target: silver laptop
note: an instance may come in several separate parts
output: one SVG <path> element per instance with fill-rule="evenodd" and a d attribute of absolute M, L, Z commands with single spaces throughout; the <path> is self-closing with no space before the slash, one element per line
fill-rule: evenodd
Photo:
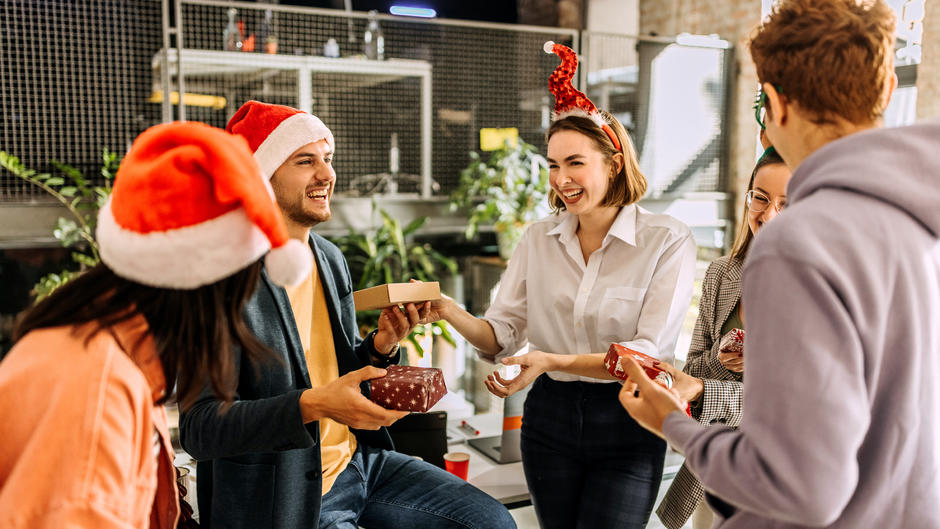
<path fill-rule="evenodd" d="M 477 450 L 498 463 L 510 463 L 521 461 L 521 451 L 520 447 L 521 435 L 521 419 L 525 400 L 531 385 L 503 400 L 503 429 L 501 435 L 489 437 L 469 439 L 468 443 Z"/>

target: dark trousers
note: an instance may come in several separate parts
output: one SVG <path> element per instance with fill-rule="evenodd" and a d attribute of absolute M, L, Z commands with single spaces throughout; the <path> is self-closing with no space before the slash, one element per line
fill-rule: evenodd
<path fill-rule="evenodd" d="M 641 427 L 629 416 L 618 401 L 619 383 L 558 382 L 543 374 L 534 383 L 525 403 L 521 436 L 523 466 L 536 513 L 543 529 L 601 528 L 644 529 L 651 514 L 661 481 L 666 447 L 665 442 Z"/>

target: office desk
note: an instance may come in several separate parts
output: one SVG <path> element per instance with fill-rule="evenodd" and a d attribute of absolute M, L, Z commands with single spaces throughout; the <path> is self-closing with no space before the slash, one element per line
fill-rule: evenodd
<path fill-rule="evenodd" d="M 531 504 L 526 481 L 521 462 L 499 464 L 466 443 L 466 439 L 459 439 L 448 444 L 448 450 L 452 452 L 467 452 L 470 456 L 468 476 L 469 482 L 493 497 L 511 509 Z M 470 434 L 469 438 L 500 435 L 502 426 L 502 411 L 477 415 L 464 419 L 480 432 L 479 436 Z M 448 429 L 450 433 L 461 424 L 461 418 L 448 420 Z"/>

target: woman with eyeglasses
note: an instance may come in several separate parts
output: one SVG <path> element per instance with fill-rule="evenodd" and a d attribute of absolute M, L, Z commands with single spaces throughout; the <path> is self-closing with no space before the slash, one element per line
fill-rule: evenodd
<path fill-rule="evenodd" d="M 736 428 L 742 419 L 742 389 L 743 353 L 721 351 L 721 339 L 733 329 L 745 329 L 741 309 L 741 273 L 751 241 L 761 228 L 776 217 L 786 204 L 786 187 L 792 173 L 773 148 L 769 146 L 754 168 L 745 198 L 744 221 L 741 225 L 731 253 L 712 262 L 705 275 L 699 309 L 686 365 L 682 372 L 665 363 L 659 365 L 672 374 L 681 397 L 690 403 L 693 417 L 704 425 L 720 423 Z M 704 490 L 698 479 L 683 465 L 657 510 L 657 514 L 668 529 L 680 529 L 692 516 L 694 529 L 711 528 L 713 515 L 704 500 Z"/>

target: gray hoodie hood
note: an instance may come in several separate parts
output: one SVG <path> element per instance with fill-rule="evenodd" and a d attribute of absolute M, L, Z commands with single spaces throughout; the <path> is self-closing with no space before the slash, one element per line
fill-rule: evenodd
<path fill-rule="evenodd" d="M 788 185 L 788 199 L 791 204 L 805 198 L 822 189 L 836 188 L 863 194 L 893 205 L 907 212 L 935 236 L 940 235 L 940 120 L 932 120 L 903 129 L 878 129 L 855 134 L 828 144 L 812 154 L 795 171 Z"/>

